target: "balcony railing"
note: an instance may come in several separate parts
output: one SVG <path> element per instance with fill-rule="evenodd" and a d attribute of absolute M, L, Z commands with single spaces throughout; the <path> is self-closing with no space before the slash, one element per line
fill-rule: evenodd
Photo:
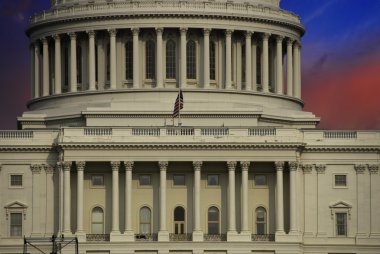
<path fill-rule="evenodd" d="M 357 132 L 355 131 L 325 131 L 324 134 L 324 138 L 329 139 L 356 139 L 357 137 Z"/>
<path fill-rule="evenodd" d="M 169 234 L 170 240 L 171 241 L 192 241 L 192 234 L 177 234 L 171 233 Z"/>
<path fill-rule="evenodd" d="M 229 135 L 229 129 L 227 128 L 202 128 L 201 131 L 201 135 L 204 136 L 225 136 Z"/>
<path fill-rule="evenodd" d="M 194 135 L 194 128 L 190 128 L 186 127 L 184 128 L 170 128 L 166 129 L 166 135 L 171 136 L 190 136 Z"/>
<path fill-rule="evenodd" d="M 33 131 L 15 131 L 9 130 L 11 131 L 0 131 L 0 138 L 3 139 L 31 139 L 35 136 L 34 135 Z"/>
<path fill-rule="evenodd" d="M 86 241 L 90 242 L 92 241 L 96 242 L 103 241 L 110 241 L 110 234 L 87 234 L 86 237 Z"/>
<path fill-rule="evenodd" d="M 135 234 L 135 240 L 138 241 L 157 241 L 157 234 Z"/>
<path fill-rule="evenodd" d="M 251 237 L 252 241 L 275 241 L 275 234 L 252 234 Z"/>
<path fill-rule="evenodd" d="M 85 128 L 84 131 L 84 135 L 87 136 L 111 136 L 112 134 L 112 128 Z"/>
<path fill-rule="evenodd" d="M 204 237 L 204 241 L 227 241 L 227 235 L 225 234 L 205 234 Z"/>
<path fill-rule="evenodd" d="M 252 129 L 248 129 L 248 135 L 251 136 L 276 136 L 276 129 L 274 128 L 250 128 Z"/>

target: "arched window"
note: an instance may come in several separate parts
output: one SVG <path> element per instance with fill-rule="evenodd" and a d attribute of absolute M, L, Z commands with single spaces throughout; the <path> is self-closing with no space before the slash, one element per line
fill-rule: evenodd
<path fill-rule="evenodd" d="M 208 209 L 208 234 L 219 234 L 219 210 L 218 208 L 213 206 Z"/>
<path fill-rule="evenodd" d="M 151 212 L 150 208 L 146 207 L 142 207 L 140 210 L 140 234 L 150 234 L 151 232 Z"/>
<path fill-rule="evenodd" d="M 176 77 L 176 45 L 174 41 L 173 40 L 169 40 L 166 44 L 166 78 L 169 79 L 175 79 Z"/>
<path fill-rule="evenodd" d="M 187 42 L 187 52 L 186 50 L 187 56 L 187 79 L 196 79 L 196 45 L 194 41 L 192 40 L 191 40 Z"/>
<path fill-rule="evenodd" d="M 209 49 L 210 57 L 210 80 L 216 80 L 216 50 L 215 43 L 211 41 Z"/>
<path fill-rule="evenodd" d="M 79 44 L 77 47 L 77 60 L 76 58 L 77 64 L 77 83 L 80 84 L 82 83 L 82 48 Z"/>
<path fill-rule="evenodd" d="M 266 209 L 262 207 L 258 207 L 256 210 L 256 234 L 266 234 L 266 224 L 267 218 Z"/>
<path fill-rule="evenodd" d="M 177 234 L 184 234 L 185 232 L 185 209 L 182 207 L 176 207 L 174 211 L 174 233 Z"/>
<path fill-rule="evenodd" d="M 133 78 L 133 42 L 131 41 L 127 41 L 125 44 L 125 79 L 128 80 L 132 80 Z"/>
<path fill-rule="evenodd" d="M 103 234 L 104 232 L 104 213 L 102 208 L 100 207 L 96 207 L 92 209 L 92 225 L 91 230 L 92 234 Z"/>
<path fill-rule="evenodd" d="M 146 79 L 154 79 L 155 77 L 155 54 L 156 56 L 155 49 L 155 45 L 154 41 L 150 40 L 146 42 Z"/>

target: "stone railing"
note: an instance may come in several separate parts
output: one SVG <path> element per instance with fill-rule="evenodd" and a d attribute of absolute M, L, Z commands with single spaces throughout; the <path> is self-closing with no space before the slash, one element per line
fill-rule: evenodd
<path fill-rule="evenodd" d="M 0 146 L 12 146 L 16 147 L 17 145 L 24 146 L 45 147 L 50 147 L 57 142 L 58 135 L 60 130 L 2 130 L 0 133 Z"/>
<path fill-rule="evenodd" d="M 192 234 L 178 234 L 170 233 L 169 236 L 170 241 L 192 241 Z"/>
<path fill-rule="evenodd" d="M 254 241 L 275 241 L 275 234 L 252 234 L 251 236 L 251 240 Z"/>
<path fill-rule="evenodd" d="M 201 135 L 204 136 L 228 136 L 229 134 L 229 129 L 227 128 L 202 128 L 201 131 Z"/>
<path fill-rule="evenodd" d="M 204 234 L 204 241 L 227 241 L 227 235 L 225 234 Z"/>
<path fill-rule="evenodd" d="M 329 139 L 356 139 L 357 137 L 357 132 L 355 131 L 325 131 L 324 134 L 324 138 Z"/>
<path fill-rule="evenodd" d="M 160 129 L 158 128 L 133 128 L 132 131 L 132 135 L 135 136 L 160 136 Z"/>
<path fill-rule="evenodd" d="M 0 139 L 32 139 L 34 136 L 34 132 L 32 131 L 17 131 L 10 130 L 8 131 L 0 131 Z"/>
<path fill-rule="evenodd" d="M 157 241 L 157 236 L 158 238 L 157 234 L 135 234 L 135 240 L 138 241 Z"/>
<path fill-rule="evenodd" d="M 91 242 L 93 242 L 98 241 L 96 242 L 103 241 L 110 241 L 110 234 L 86 234 L 86 241 Z"/>
<path fill-rule="evenodd" d="M 166 135 L 171 136 L 190 136 L 194 135 L 194 128 L 189 128 L 187 127 L 183 128 L 177 127 L 179 128 L 170 128 L 166 129 Z"/>
<path fill-rule="evenodd" d="M 85 128 L 84 131 L 84 135 L 87 136 L 108 136 L 112 135 L 112 128 Z"/>
<path fill-rule="evenodd" d="M 276 136 L 276 129 L 274 128 L 252 128 L 248 130 L 248 135 L 253 136 Z"/>

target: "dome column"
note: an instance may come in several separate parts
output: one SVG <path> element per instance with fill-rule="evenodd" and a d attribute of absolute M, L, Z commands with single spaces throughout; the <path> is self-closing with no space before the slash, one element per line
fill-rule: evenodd
<path fill-rule="evenodd" d="M 116 79 L 116 40 L 117 30 L 115 29 L 111 29 L 109 30 L 110 40 L 110 89 L 115 89 L 117 88 Z M 95 60 L 95 55 L 94 58 Z"/>
<path fill-rule="evenodd" d="M 187 37 L 186 39 L 187 32 L 187 28 L 180 28 L 180 49 L 181 47 L 180 58 L 181 63 L 180 66 L 180 87 L 182 88 L 186 87 L 187 81 L 187 76 L 186 67 L 187 69 L 186 62 L 186 47 Z"/>
<path fill-rule="evenodd" d="M 163 88 L 163 36 L 162 38 L 164 29 L 162 28 L 156 28 L 156 42 L 157 40 L 156 46 L 157 44 L 156 53 L 156 79 L 157 79 L 156 83 L 156 87 L 159 88 Z"/>
<path fill-rule="evenodd" d="M 226 54 L 225 71 L 225 89 L 232 89 L 232 84 L 231 80 L 232 76 L 232 68 L 231 64 L 232 58 L 232 42 L 231 42 L 233 30 L 226 30 L 225 33 Z"/>
<path fill-rule="evenodd" d="M 246 90 L 251 91 L 252 89 L 252 72 L 251 74 L 252 68 L 252 34 L 254 34 L 250 31 L 247 31 L 245 34 L 246 43 L 245 50 L 246 50 L 245 55 L 246 53 L 245 61 L 246 61 L 245 65 L 246 69 L 245 72 L 245 76 Z"/>
<path fill-rule="evenodd" d="M 301 99 L 301 46 L 300 42 L 296 42 L 295 44 L 296 60 L 296 83 L 295 96 L 300 99 Z"/>
<path fill-rule="evenodd" d="M 91 91 L 96 90 L 96 85 L 95 87 L 96 79 L 95 74 L 96 76 L 95 67 L 96 67 L 95 62 L 95 32 L 93 31 L 88 31 L 89 41 L 89 90 Z"/>
<path fill-rule="evenodd" d="M 268 93 L 269 91 L 269 40 L 270 34 L 266 33 L 264 33 L 262 37 L 263 49 L 263 64 L 262 62 L 263 70 L 263 90 L 261 90 L 265 93 Z"/>
<path fill-rule="evenodd" d="M 252 64 L 251 68 L 252 72 L 252 90 L 256 92 L 257 90 L 257 40 L 255 39 L 253 39 L 252 43 L 252 47 L 251 51 L 252 55 Z"/>
<path fill-rule="evenodd" d="M 139 76 L 140 72 L 139 67 L 139 28 L 132 28 L 133 40 L 133 60 L 134 64 L 133 69 L 133 88 L 138 88 L 139 84 Z"/>
<path fill-rule="evenodd" d="M 293 96 L 293 45 L 293 41 L 292 39 L 288 39 L 287 42 L 287 95 L 289 96 Z"/>
<path fill-rule="evenodd" d="M 207 28 L 206 27 L 203 31 L 204 37 L 203 36 L 204 41 L 203 45 L 204 49 L 204 55 L 203 53 L 204 59 L 204 79 L 203 77 L 204 83 L 204 88 L 206 88 L 206 89 L 210 87 L 210 37 L 211 29 Z"/>
<path fill-rule="evenodd" d="M 277 44 L 276 45 L 276 93 L 280 95 L 284 94 L 283 93 L 283 59 L 282 44 L 284 37 L 280 36 L 279 35 L 276 39 Z"/>
<path fill-rule="evenodd" d="M 77 50 L 76 33 L 69 33 L 70 39 L 70 61 L 71 59 L 70 66 L 70 92 L 76 92 L 77 90 Z"/>
<path fill-rule="evenodd" d="M 58 34 L 54 36 L 55 42 L 55 86 L 54 93 L 57 94 L 61 94 L 61 53 L 61 41 L 60 34 L 59 36 Z"/>
<path fill-rule="evenodd" d="M 49 49 L 48 40 L 47 38 L 43 38 L 42 40 L 43 46 L 43 96 L 48 96 L 49 94 Z"/>

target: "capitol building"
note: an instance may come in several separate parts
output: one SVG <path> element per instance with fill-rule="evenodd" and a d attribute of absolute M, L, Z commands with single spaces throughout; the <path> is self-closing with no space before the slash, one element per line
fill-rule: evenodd
<path fill-rule="evenodd" d="M 27 111 L 17 118 L 18 130 L 0 131 L 0 253 L 165 254 L 380 254 L 380 131 L 349 131 L 316 129 L 321 118 L 303 110 L 304 103 L 301 97 L 301 39 L 306 30 L 298 15 L 280 8 L 280 0 L 51 0 L 51 8 L 31 16 L 26 32 L 30 39 L 31 95 Z"/>

